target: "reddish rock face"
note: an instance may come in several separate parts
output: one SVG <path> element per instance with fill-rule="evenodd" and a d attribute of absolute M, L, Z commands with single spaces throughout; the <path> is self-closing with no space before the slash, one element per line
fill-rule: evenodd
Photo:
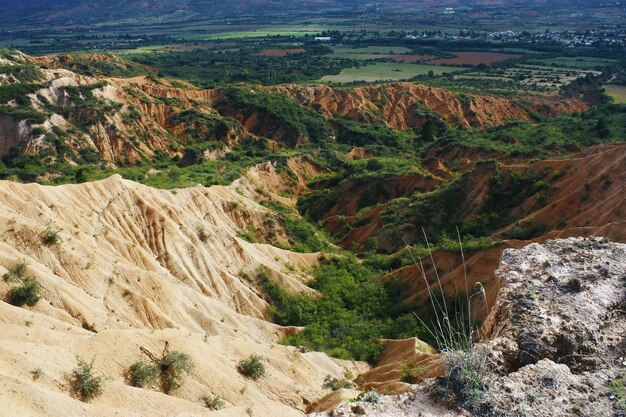
<path fill-rule="evenodd" d="M 459 127 L 473 127 L 481 129 L 490 126 L 501 125 L 513 119 L 534 121 L 531 112 L 547 115 L 587 110 L 587 106 L 582 101 L 551 96 L 527 96 L 513 100 L 506 98 L 476 95 L 461 96 L 445 90 L 407 82 L 398 82 L 378 85 L 370 85 L 351 89 L 330 87 L 325 85 L 312 86 L 286 85 L 272 88 L 295 99 L 303 105 L 328 117 L 336 115 L 365 123 L 376 121 L 392 128 L 401 130 L 418 127 L 425 121 L 425 117 L 419 115 L 418 109 L 426 109 L 439 113 L 445 121 Z"/>
<path fill-rule="evenodd" d="M 229 89 L 200 90 L 184 83 L 185 88 L 177 88 L 165 81 L 155 83 L 145 76 L 130 78 L 105 77 L 87 65 L 91 61 L 103 61 L 123 69 L 132 67 L 149 75 L 154 71 L 106 54 L 82 55 L 79 59 L 69 56 L 30 57 L 19 53 L 15 60 L 40 66 L 43 88 L 30 98 L 33 110 L 44 105 L 37 96 L 46 97 L 49 103 L 64 109 L 65 116 L 54 115 L 43 124 L 63 130 L 62 140 L 75 155 L 87 144 L 92 146 L 112 165 L 132 165 L 161 151 L 174 156 L 185 157 L 182 149 L 192 137 L 222 142 L 230 147 L 242 139 L 255 140 L 264 138 L 279 147 L 294 148 L 307 143 L 311 138 L 284 119 L 282 115 L 253 104 L 240 105 L 233 101 Z M 559 113 L 581 111 L 587 108 L 581 101 L 554 96 L 528 96 L 514 99 L 476 95 L 466 96 L 409 82 L 398 82 L 353 88 L 332 88 L 326 85 L 300 86 L 250 87 L 254 90 L 282 94 L 293 99 L 303 107 L 318 113 L 325 119 L 340 117 L 367 124 L 383 124 L 396 130 L 419 129 L 435 112 L 445 121 L 457 127 L 481 129 L 504 124 L 512 120 L 533 120 L 533 115 L 555 115 Z M 51 147 L 30 133 L 31 128 L 18 119 L 4 117 L 1 121 L 3 128 L 1 154 L 5 154 L 15 147 L 21 147 L 22 152 L 41 152 Z M 90 107 L 78 106 L 62 86 L 84 87 L 102 85 L 92 90 L 99 103 Z M 178 115 L 186 111 L 196 111 L 195 118 L 182 120 Z M 65 159 L 73 159 L 69 151 Z"/>

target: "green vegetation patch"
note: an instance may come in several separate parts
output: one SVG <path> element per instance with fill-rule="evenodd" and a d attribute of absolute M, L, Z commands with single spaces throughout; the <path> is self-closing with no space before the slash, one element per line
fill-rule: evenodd
<path fill-rule="evenodd" d="M 19 83 L 26 84 L 41 80 L 43 74 L 41 72 L 36 66 L 29 64 L 16 63 L 9 65 L 0 65 L 0 74 L 5 74 L 8 80 L 12 81 L 16 81 Z"/>
<path fill-rule="evenodd" d="M 561 57 L 537 59 L 528 60 L 529 63 L 536 63 L 539 65 L 580 69 L 601 69 L 607 66 L 612 65 L 618 62 L 616 59 L 584 56 L 582 57 Z"/>
<path fill-rule="evenodd" d="M 605 92 L 613 99 L 614 103 L 619 104 L 626 104 L 626 86 L 609 84 L 604 86 Z"/>
<path fill-rule="evenodd" d="M 273 92 L 262 89 L 254 90 L 243 88 L 228 88 L 226 98 L 215 105 L 224 115 L 233 112 L 241 112 L 246 113 L 259 112 L 264 113 L 272 118 L 274 122 L 266 120 L 264 126 L 257 127 L 267 138 L 272 136 L 285 125 L 289 128 L 289 136 L 286 140 L 291 141 L 290 145 L 295 145 L 303 138 L 308 138 L 315 142 L 320 142 L 328 138 L 332 131 L 321 115 L 312 111 L 305 109 L 294 99 L 290 98 L 283 94 Z"/>
<path fill-rule="evenodd" d="M 424 335 L 425 331 L 413 316 L 393 298 L 380 280 L 380 272 L 361 264 L 354 256 L 345 255 L 328 258 L 313 272 L 314 280 L 310 285 L 321 293 L 321 298 L 312 298 L 299 294 L 291 294 L 270 279 L 264 271 L 259 272 L 258 279 L 271 301 L 275 321 L 279 324 L 305 326 L 305 330 L 297 335 L 283 338 L 283 344 L 301 345 L 314 350 L 323 351 L 332 356 L 345 359 L 355 359 L 375 362 L 383 351 L 380 338 L 400 338 Z"/>
<path fill-rule="evenodd" d="M 96 375 L 93 370 L 93 359 L 90 363 L 80 358 L 79 357 L 77 367 L 73 370 L 71 378 L 72 388 L 76 395 L 83 401 L 87 402 L 102 394 L 103 390 L 103 380 L 102 376 Z"/>
<path fill-rule="evenodd" d="M 344 69 L 337 75 L 328 75 L 321 78 L 320 82 L 348 83 L 362 81 L 369 82 L 407 80 L 417 76 L 425 74 L 440 75 L 446 73 L 460 72 L 466 70 L 462 68 L 446 66 L 419 64 L 398 63 L 384 62 L 378 62 L 370 64 Z"/>
<path fill-rule="evenodd" d="M 218 86 L 226 86 L 241 82 L 260 85 L 270 85 L 315 80 L 329 74 L 337 74 L 344 68 L 356 65 L 355 60 L 333 55 L 329 47 L 310 41 L 297 46 L 306 52 L 279 56 L 261 53 L 264 49 L 282 48 L 284 44 L 293 48 L 293 38 L 277 38 L 273 39 L 265 39 L 261 42 L 253 39 L 239 39 L 234 47 L 228 42 L 217 42 L 214 48 L 199 48 L 190 47 L 186 50 L 176 51 L 160 51 L 131 53 L 125 56 L 140 64 L 149 66 L 158 70 L 160 76 L 179 78 L 203 88 L 210 88 Z"/>
<path fill-rule="evenodd" d="M 61 55 L 59 59 L 61 66 L 83 75 L 97 76 L 133 77 L 147 74 L 145 72 L 153 72 L 148 68 L 136 64 L 131 61 L 124 61 L 110 54 L 106 54 L 104 59 L 100 58 L 94 58 L 79 54 Z"/>
<path fill-rule="evenodd" d="M 266 372 L 265 366 L 263 363 L 263 358 L 257 355 L 250 355 L 248 358 L 241 360 L 238 364 L 237 368 L 240 373 L 245 376 L 253 380 L 256 380 L 264 376 Z"/>

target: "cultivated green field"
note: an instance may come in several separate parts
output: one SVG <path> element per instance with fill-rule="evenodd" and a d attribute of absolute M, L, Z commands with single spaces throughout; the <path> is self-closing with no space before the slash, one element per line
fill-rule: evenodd
<path fill-rule="evenodd" d="M 549 58 L 532 60 L 532 63 L 536 63 L 540 65 L 564 67 L 578 69 L 592 69 L 616 63 L 616 59 L 591 57 L 558 57 L 554 58 Z"/>
<path fill-rule="evenodd" d="M 263 29 L 244 31 L 222 32 L 223 33 L 206 34 L 191 36 L 189 38 L 190 40 L 199 41 L 213 40 L 230 39 L 240 39 L 261 37 L 274 36 L 302 36 L 307 35 L 312 36 L 320 33 L 320 31 L 315 29 L 316 28 L 310 29 L 302 28 L 304 29 Z"/>
<path fill-rule="evenodd" d="M 415 64 L 395 63 L 381 62 L 355 68 L 346 68 L 342 70 L 340 74 L 321 77 L 321 82 L 327 82 L 346 83 L 356 81 L 374 82 L 379 81 L 393 81 L 407 79 L 420 75 L 426 74 L 432 71 L 436 75 L 448 72 L 453 72 L 464 71 L 465 69 L 457 67 L 430 65 Z"/>
<path fill-rule="evenodd" d="M 626 86 L 616 85 L 605 85 L 604 88 L 606 92 L 609 96 L 613 98 L 614 102 L 618 104 L 626 104 Z"/>

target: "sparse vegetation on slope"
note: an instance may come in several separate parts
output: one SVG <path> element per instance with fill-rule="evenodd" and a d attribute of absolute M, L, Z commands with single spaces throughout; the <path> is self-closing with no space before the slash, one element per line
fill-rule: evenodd
<path fill-rule="evenodd" d="M 225 407 L 225 404 L 223 400 L 218 396 L 216 396 L 206 395 L 202 397 L 202 400 L 207 408 L 211 410 L 219 410 Z"/>
<path fill-rule="evenodd" d="M 189 373 L 193 370 L 194 366 L 193 362 L 188 354 L 176 351 L 172 351 L 166 353 L 159 361 L 158 365 L 160 369 L 161 386 L 164 392 L 168 394 L 180 387 L 184 375 Z"/>
<path fill-rule="evenodd" d="M 335 391 L 341 389 L 353 388 L 353 384 L 345 378 L 341 379 L 337 378 L 327 375 L 324 380 L 322 387 L 328 390 Z"/>
<path fill-rule="evenodd" d="M 156 382 L 157 378 L 159 374 L 159 368 L 154 365 L 140 361 L 133 364 L 129 369 L 129 377 L 131 385 L 136 387 L 141 388 L 148 386 Z"/>
<path fill-rule="evenodd" d="M 40 298 L 39 292 L 40 288 L 38 281 L 33 277 L 26 277 L 21 281 L 19 285 L 14 287 L 9 290 L 8 297 L 9 302 L 14 305 L 19 306 L 27 305 L 32 306 L 38 302 Z"/>
<path fill-rule="evenodd" d="M 16 283 L 17 285 L 10 288 L 7 297 L 8 302 L 19 307 L 26 305 L 31 306 L 35 305 L 40 300 L 40 286 L 38 280 L 33 276 L 27 275 L 27 265 L 23 260 L 8 268 L 10 269 L 3 275 L 3 279 L 10 283 Z"/>
<path fill-rule="evenodd" d="M 93 360 L 88 362 L 79 357 L 77 366 L 72 373 L 72 388 L 81 400 L 87 402 L 102 394 L 103 390 L 103 378 L 100 376 L 95 374 L 93 368 Z"/>
<path fill-rule="evenodd" d="M 237 366 L 237 370 L 243 375 L 255 381 L 260 378 L 264 376 L 266 372 L 265 366 L 263 363 L 263 359 L 261 356 L 252 354 L 247 358 L 240 361 Z"/>

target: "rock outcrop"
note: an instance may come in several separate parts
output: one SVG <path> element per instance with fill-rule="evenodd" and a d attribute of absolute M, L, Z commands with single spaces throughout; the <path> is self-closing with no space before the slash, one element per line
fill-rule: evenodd
<path fill-rule="evenodd" d="M 619 415 L 626 411 L 619 408 L 617 394 L 611 396 L 611 383 L 623 377 L 626 370 L 626 319 L 626 245 L 611 242 L 602 238 L 570 238 L 548 241 L 543 245 L 531 244 L 521 249 L 504 251 L 500 267 L 496 273 L 503 282 L 497 303 L 485 322 L 486 334 L 495 337 L 487 343 L 493 357 L 496 369 L 501 375 L 489 381 L 486 403 L 492 415 L 519 415 L 566 416 Z"/>
<path fill-rule="evenodd" d="M 339 416 L 354 417 L 362 415 L 380 417 L 437 416 L 484 416 L 494 417 L 517 416 L 623 416 L 626 412 L 626 319 L 626 244 L 614 243 L 605 238 L 578 238 L 549 240 L 544 244 L 532 243 L 520 249 L 505 249 L 496 274 L 502 285 L 496 303 L 484 324 L 484 341 L 474 345 L 474 354 L 483 356 L 489 370 L 470 386 L 473 406 L 470 412 L 449 401 L 442 402 L 442 392 L 454 392 L 457 387 L 448 372 L 447 376 L 413 385 L 407 393 L 380 398 L 373 393 L 353 402 L 343 403 L 328 413 L 320 413 L 313 416 Z M 471 373 L 470 368 L 460 371 Z"/>

